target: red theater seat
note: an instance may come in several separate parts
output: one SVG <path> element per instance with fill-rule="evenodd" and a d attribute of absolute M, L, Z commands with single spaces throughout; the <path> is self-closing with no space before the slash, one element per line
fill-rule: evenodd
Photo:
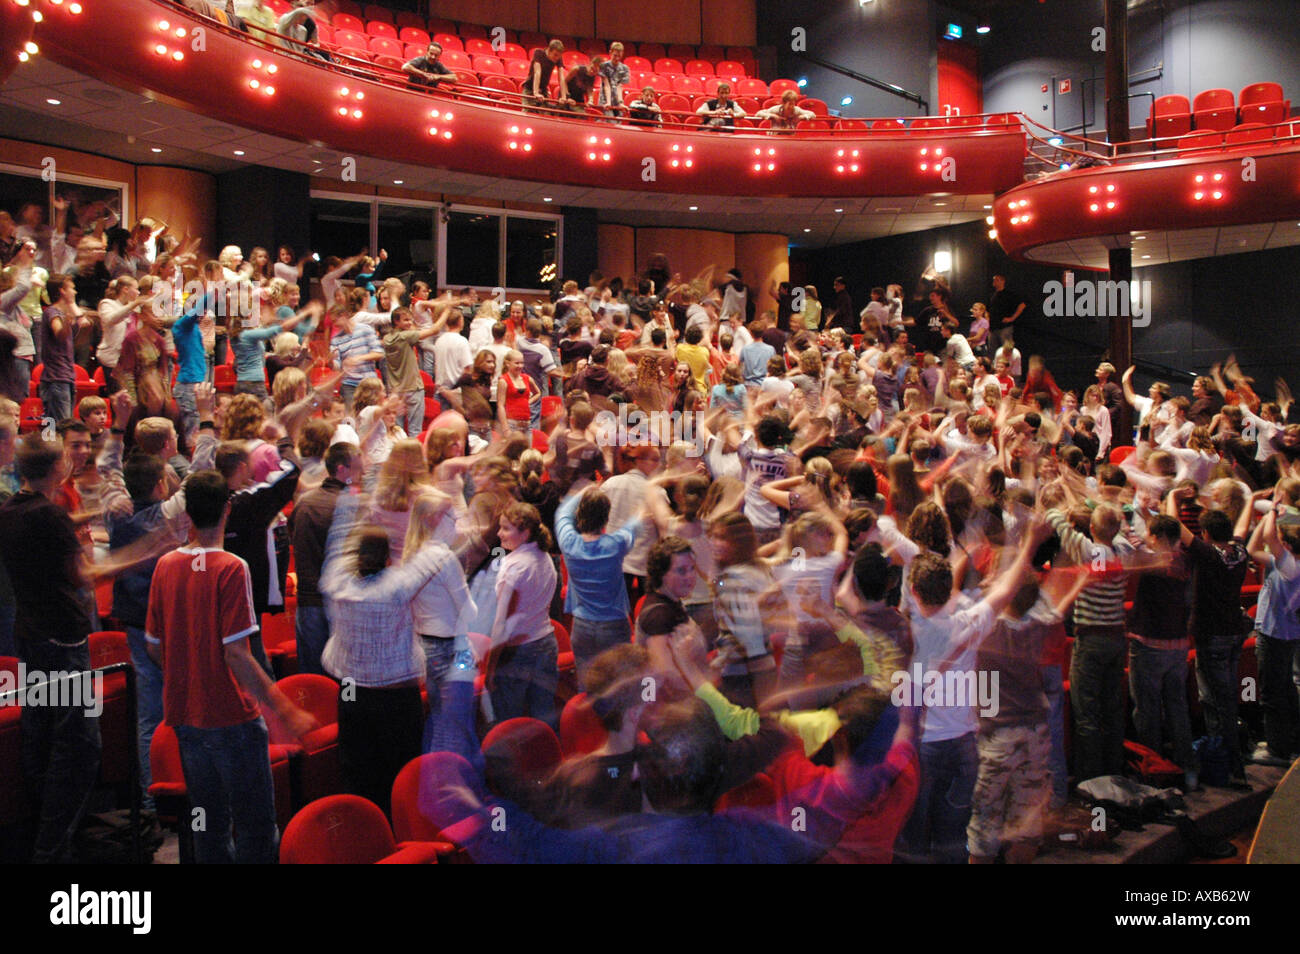
<path fill-rule="evenodd" d="M 653 65 L 651 61 L 644 57 L 636 55 L 630 55 L 624 57 L 624 62 L 633 74 L 640 73 L 648 73 L 653 72 Z"/>
<path fill-rule="evenodd" d="M 748 76 L 748 72 L 743 64 L 733 60 L 725 60 L 716 64 L 715 68 L 715 72 L 717 76 L 734 80 L 739 79 L 743 79 Z"/>
<path fill-rule="evenodd" d="M 408 843 L 398 846 L 383 811 L 369 800 L 353 795 L 335 795 L 313 801 L 294 816 L 284 832 L 280 848 L 280 864 L 359 864 L 392 863 L 427 864 L 436 863 L 438 846 L 428 843 Z"/>
<path fill-rule="evenodd" d="M 261 633 L 264 649 L 273 669 L 278 677 L 289 676 L 298 670 L 295 623 L 293 617 L 286 613 L 263 613 L 261 620 Z"/>
<path fill-rule="evenodd" d="M 457 72 L 464 70 L 469 71 L 473 70 L 473 63 L 469 55 L 459 50 L 444 50 L 440 60 L 443 63 L 450 69 Z"/>
<path fill-rule="evenodd" d="M 339 685 L 332 678 L 315 674 L 296 674 L 278 680 L 276 686 L 296 706 L 310 713 L 320 725 L 300 739 L 283 737 L 280 728 L 269 723 L 272 743 L 299 746 L 302 752 L 298 767 L 300 801 L 306 802 L 341 791 L 343 787 L 338 752 L 338 707 Z"/>
<path fill-rule="evenodd" d="M 638 55 L 652 61 L 666 57 L 667 53 L 665 48 L 661 43 L 638 43 Z"/>
<path fill-rule="evenodd" d="M 1280 84 L 1273 82 L 1262 82 L 1249 85 L 1242 90 L 1239 98 L 1241 123 L 1283 123 L 1290 115 L 1291 106 L 1290 101 L 1283 98 L 1283 90 Z"/>
<path fill-rule="evenodd" d="M 1206 133 L 1192 133 L 1181 137 L 1178 141 L 1178 150 L 1192 154 L 1220 151 L 1224 144 L 1224 135 L 1219 132 L 1210 132 Z"/>
<path fill-rule="evenodd" d="M 404 53 L 403 47 L 398 40 L 388 37 L 372 36 L 369 42 L 370 52 L 376 56 L 386 56 L 401 60 Z"/>
<path fill-rule="evenodd" d="M 1270 142 L 1273 138 L 1273 129 L 1268 126 L 1258 123 L 1245 123 L 1237 126 L 1224 134 L 1225 144 L 1230 148 L 1237 148 L 1265 142 Z"/>
<path fill-rule="evenodd" d="M 749 78 L 742 79 L 736 83 L 734 92 L 738 96 L 748 96 L 765 97 L 769 95 L 769 89 L 766 83 L 760 79 Z"/>
<path fill-rule="evenodd" d="M 654 71 L 661 74 L 680 74 L 685 72 L 682 61 L 671 57 L 663 57 L 654 61 Z"/>
<path fill-rule="evenodd" d="M 594 752 L 606 743 L 608 733 L 600 719 L 595 713 L 585 693 L 579 693 L 569 699 L 561 712 L 559 740 L 564 757 L 569 758 Z"/>
<path fill-rule="evenodd" d="M 716 63 L 726 59 L 726 53 L 724 47 L 716 45 L 703 45 L 697 48 L 697 55 L 699 59 L 711 63 Z"/>
<path fill-rule="evenodd" d="M 567 50 L 562 57 L 563 66 L 566 70 L 574 68 L 575 66 L 588 64 L 591 58 L 585 53 L 580 50 Z"/>
<path fill-rule="evenodd" d="M 662 111 L 666 113 L 685 113 L 691 111 L 690 103 L 685 96 L 675 93 L 669 93 L 659 97 L 658 102 Z"/>
<path fill-rule="evenodd" d="M 941 117 L 922 117 L 912 120 L 910 130 L 924 130 L 942 128 L 946 126 L 946 120 Z"/>
<path fill-rule="evenodd" d="M 527 59 L 504 59 L 503 64 L 506 77 L 521 81 L 525 80 L 529 75 L 531 67 L 531 62 Z"/>
<path fill-rule="evenodd" d="M 371 21 L 366 23 L 364 32 L 369 35 L 394 39 L 398 39 L 398 31 L 391 23 L 380 21 Z"/>
<path fill-rule="evenodd" d="M 800 89 L 796 81 L 789 79 L 779 79 L 773 80 L 769 87 L 770 95 L 779 97 L 788 91 L 793 91 L 800 94 Z"/>
<path fill-rule="evenodd" d="M 387 8 L 379 5 L 372 4 L 368 4 L 363 7 L 362 12 L 365 19 L 369 21 L 379 21 L 387 24 L 392 25 L 393 21 L 393 12 Z"/>
<path fill-rule="evenodd" d="M 361 33 L 365 33 L 365 25 L 361 17 L 347 13 L 335 13 L 330 21 L 335 30 L 343 30 Z"/>
<path fill-rule="evenodd" d="M 396 12 L 394 19 L 395 24 L 399 29 L 408 28 L 415 28 L 423 31 L 427 26 L 427 22 L 417 14 L 407 11 Z"/>
<path fill-rule="evenodd" d="M 1190 132 L 1192 119 L 1190 104 L 1185 96 L 1174 94 L 1156 98 L 1146 125 L 1148 138 L 1159 138 L 1176 137 Z"/>
<path fill-rule="evenodd" d="M 343 13 L 353 16 L 360 19 L 364 16 L 364 6 L 352 0 L 339 0 L 335 5 L 336 12 Z"/>
<path fill-rule="evenodd" d="M 560 742 L 553 730 L 545 723 L 533 718 L 520 717 L 506 720 L 496 725 L 483 739 L 481 748 L 490 763 L 495 762 L 502 773 L 516 780 L 540 781 L 548 778 L 563 758 Z"/>
<path fill-rule="evenodd" d="M 841 119 L 836 121 L 834 128 L 844 130 L 868 130 L 868 124 L 865 120 L 855 119 Z"/>
<path fill-rule="evenodd" d="M 817 116 L 822 117 L 828 116 L 827 104 L 823 100 L 812 98 L 803 98 L 796 103 L 798 107 L 811 111 Z"/>
<path fill-rule="evenodd" d="M 673 83 L 675 92 L 685 95 L 700 95 L 705 92 L 705 88 L 704 84 L 699 77 L 686 75 L 674 77 Z"/>
<path fill-rule="evenodd" d="M 464 47 L 461 38 L 455 34 L 445 33 L 438 33 L 433 36 L 433 40 L 442 46 L 444 53 L 444 59 L 447 52 L 452 50 L 463 51 Z"/>
<path fill-rule="evenodd" d="M 870 130 L 880 130 L 901 131 L 906 130 L 907 126 L 906 120 L 900 118 L 898 119 L 878 119 L 870 121 Z"/>
<path fill-rule="evenodd" d="M 684 72 L 691 76 L 710 77 L 715 75 L 715 70 L 713 64 L 704 60 L 694 59 L 685 62 L 684 67 Z"/>
<path fill-rule="evenodd" d="M 495 74 L 505 76 L 504 63 L 502 59 L 492 55 L 472 55 L 471 58 L 473 69 L 480 74 Z"/>

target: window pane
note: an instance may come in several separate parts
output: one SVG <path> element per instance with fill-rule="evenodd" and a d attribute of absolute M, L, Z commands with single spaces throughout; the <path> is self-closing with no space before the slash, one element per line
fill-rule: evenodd
<path fill-rule="evenodd" d="M 379 247 L 388 251 L 388 261 L 384 275 L 401 277 L 408 275 L 415 279 L 427 281 L 435 266 L 433 231 L 433 208 L 380 204 L 378 211 L 378 229 Z"/>
<path fill-rule="evenodd" d="M 512 288 L 541 290 L 547 288 L 555 277 L 558 224 L 555 220 L 510 217 L 507 221 L 507 263 L 506 286 Z"/>
<path fill-rule="evenodd" d="M 370 203 L 314 197 L 310 199 L 312 248 L 324 259 L 330 256 L 345 258 L 355 255 L 370 245 Z"/>
<path fill-rule="evenodd" d="M 492 288 L 499 284 L 499 216 L 494 214 L 467 212 L 450 212 L 446 227 L 446 279 L 449 286 L 472 286 Z"/>

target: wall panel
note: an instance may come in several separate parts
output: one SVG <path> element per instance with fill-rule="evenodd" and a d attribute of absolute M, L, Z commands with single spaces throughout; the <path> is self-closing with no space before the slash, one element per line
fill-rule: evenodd
<path fill-rule="evenodd" d="M 542 4 L 539 12 L 540 20 L 539 30 L 552 36 L 561 36 L 581 38 L 595 36 L 595 3 L 583 2 L 556 3 L 552 2 Z"/>
<path fill-rule="evenodd" d="M 137 194 L 136 199 L 137 215 L 146 215 L 166 223 L 171 233 L 179 237 L 184 235 L 199 236 L 204 239 L 204 247 L 214 249 L 218 238 L 216 234 L 216 178 L 210 174 L 183 169 L 155 166 L 141 166 L 136 169 Z"/>
<path fill-rule="evenodd" d="M 701 31 L 701 3 L 697 0 L 658 0 L 651 4 L 638 0 L 601 0 L 595 7 L 596 34 L 601 38 L 670 43 L 700 44 Z"/>
<path fill-rule="evenodd" d="M 599 224 L 598 229 L 597 268 L 608 278 L 619 276 L 623 277 L 625 282 L 636 273 L 636 230 L 630 226 L 614 224 Z M 566 268 L 566 274 L 571 274 Z"/>
<path fill-rule="evenodd" d="M 701 4 L 703 20 L 701 25 L 702 43 L 729 46 L 755 46 L 757 42 L 757 16 L 755 0 L 708 0 Z"/>
<path fill-rule="evenodd" d="M 769 293 L 772 283 L 789 280 L 789 239 L 784 235 L 765 233 L 745 233 L 735 235 L 735 265 L 741 269 L 746 283 L 757 293 L 756 302 L 758 314 L 767 309 L 776 310 L 777 302 Z"/>
<path fill-rule="evenodd" d="M 723 271 L 735 265 L 735 236 L 730 233 L 698 229 L 642 228 L 636 230 L 636 252 L 635 265 L 638 272 L 645 268 L 651 255 L 661 253 L 667 256 L 671 272 L 680 273 L 684 280 L 689 280 L 697 273 L 710 265 L 716 265 Z"/>
<path fill-rule="evenodd" d="M 538 0 L 438 0 L 431 5 L 431 16 L 441 18 L 490 26 L 498 25 L 513 30 L 536 31 L 538 22 Z"/>

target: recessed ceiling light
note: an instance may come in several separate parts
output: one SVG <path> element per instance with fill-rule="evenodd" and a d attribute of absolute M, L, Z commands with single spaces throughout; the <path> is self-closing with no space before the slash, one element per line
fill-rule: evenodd
<path fill-rule="evenodd" d="M 161 153 L 162 149 L 159 147 L 151 147 L 151 151 L 154 153 Z"/>
<path fill-rule="evenodd" d="M 54 98 L 47 98 L 46 102 L 50 105 L 55 106 L 61 105 L 61 100 Z"/>
<path fill-rule="evenodd" d="M 392 181 L 394 185 L 402 185 L 405 181 L 401 179 L 396 179 Z"/>
<path fill-rule="evenodd" d="M 1134 240 L 1137 241 L 1145 240 L 1147 236 L 1143 235 L 1136 235 L 1138 236 L 1134 236 Z"/>
<path fill-rule="evenodd" d="M 245 150 L 234 150 L 233 154 L 236 156 L 241 156 L 245 155 Z"/>
<path fill-rule="evenodd" d="M 845 209 L 841 208 L 836 208 L 834 211 L 837 213 L 843 213 Z"/>
<path fill-rule="evenodd" d="M 699 207 L 695 205 L 691 205 L 690 207 L 689 205 L 689 211 L 698 211 Z"/>
<path fill-rule="evenodd" d="M 1144 254 L 1143 256 L 1142 254 L 1142 259 L 1150 259 L 1152 256 L 1148 254 Z"/>
<path fill-rule="evenodd" d="M 987 204 L 982 207 L 986 210 L 990 210 L 992 209 L 992 205 L 988 204 Z"/>
<path fill-rule="evenodd" d="M 934 202 L 933 205 L 939 207 L 946 206 L 947 202 Z"/>
<path fill-rule="evenodd" d="M 802 230 L 806 233 L 810 233 L 812 231 L 811 228 L 805 228 Z"/>
<path fill-rule="evenodd" d="M 548 197 L 543 197 L 543 202 L 549 203 L 553 201 L 552 197 L 546 196 Z"/>

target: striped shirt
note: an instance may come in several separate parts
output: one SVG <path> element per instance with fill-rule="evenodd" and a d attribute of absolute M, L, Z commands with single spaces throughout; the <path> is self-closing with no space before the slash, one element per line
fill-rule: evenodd
<path fill-rule="evenodd" d="M 1058 510 L 1047 511 L 1046 517 L 1060 539 L 1063 551 L 1074 564 L 1091 567 L 1094 577 L 1082 590 L 1074 606 L 1074 621 L 1076 626 L 1111 627 L 1123 627 L 1125 623 L 1124 603 L 1129 573 L 1122 569 L 1121 558 L 1134 550 L 1126 541 L 1118 537 L 1108 545 L 1092 540 L 1072 527 L 1067 516 Z"/>
<path fill-rule="evenodd" d="M 371 353 L 382 353 L 383 349 L 374 328 L 366 324 L 356 323 L 351 332 L 336 334 L 332 340 L 332 344 L 338 355 L 339 368 L 348 358 Z M 374 361 L 368 361 L 360 364 L 346 373 L 343 380 L 344 384 L 354 385 L 366 378 L 378 376 Z"/>

